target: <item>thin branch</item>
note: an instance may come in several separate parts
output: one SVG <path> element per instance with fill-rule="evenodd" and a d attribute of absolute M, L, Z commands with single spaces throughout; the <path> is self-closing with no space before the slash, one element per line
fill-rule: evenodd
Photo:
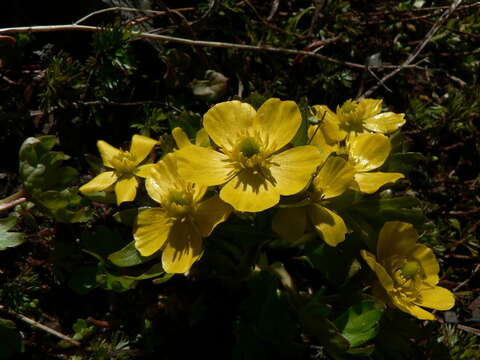
<path fill-rule="evenodd" d="M 399 65 L 368 66 L 348 61 L 339 60 L 325 55 L 318 54 L 312 51 L 307 51 L 284 48 L 279 48 L 267 46 L 260 46 L 239 44 L 222 42 L 193 40 L 164 35 L 133 31 L 132 35 L 138 38 L 142 38 L 167 41 L 184 44 L 186 45 L 235 49 L 251 51 L 258 51 L 280 53 L 294 55 L 302 55 L 312 57 L 357 69 L 398 69 Z M 6 28 L 0 29 L 0 34 L 13 33 L 26 33 L 66 31 L 87 31 L 91 32 L 102 31 L 105 29 L 100 27 L 70 24 L 72 25 L 53 25 L 39 26 L 17 27 Z M 416 65 L 403 64 L 400 68 L 424 69 Z"/>
<path fill-rule="evenodd" d="M 73 23 L 74 25 L 78 25 L 95 16 L 103 13 L 112 12 L 122 11 L 133 12 L 148 13 L 156 15 L 165 15 L 166 13 L 165 11 L 161 11 L 142 9 L 123 7 L 112 7 L 110 8 L 103 9 L 96 11 L 95 11 L 85 16 Z M 196 9 L 191 7 L 189 8 L 181 8 L 175 10 L 177 11 L 193 11 Z"/>
<path fill-rule="evenodd" d="M 81 346 L 81 343 L 55 330 L 25 316 L 8 309 L 7 309 L 2 305 L 0 305 L 0 310 L 6 311 L 9 314 L 30 325 L 46 332 L 70 343 L 76 346 Z"/>
<path fill-rule="evenodd" d="M 455 0 L 452 4 L 440 17 L 428 32 L 422 41 L 401 65 L 391 72 L 383 77 L 380 81 L 364 93 L 359 99 L 368 97 L 372 94 L 389 79 L 393 77 L 407 66 L 411 64 L 424 48 L 434 35 L 448 18 L 457 8 L 461 4 L 462 0 Z"/>

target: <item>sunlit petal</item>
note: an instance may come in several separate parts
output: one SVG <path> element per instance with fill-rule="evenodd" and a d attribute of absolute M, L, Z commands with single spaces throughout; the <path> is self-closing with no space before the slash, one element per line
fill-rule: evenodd
<path fill-rule="evenodd" d="M 98 140 L 100 141 L 97 141 L 97 147 L 101 156 L 104 165 L 108 167 L 114 168 L 112 161 L 115 158 L 121 157 L 122 151 L 114 147 L 106 142 L 102 140 Z"/>
<path fill-rule="evenodd" d="M 391 297 L 393 304 L 401 310 L 412 315 L 413 316 L 421 320 L 436 320 L 435 316 L 431 313 L 412 303 L 406 301 L 396 296 Z"/>
<path fill-rule="evenodd" d="M 281 195 L 292 195 L 297 193 L 304 189 L 311 181 L 313 173 L 322 160 L 322 156 L 316 147 L 312 146 L 298 146 L 282 152 L 271 157 L 271 161 L 272 165 L 270 169 L 271 174 L 275 181 L 275 186 Z"/>
<path fill-rule="evenodd" d="M 453 293 L 446 289 L 441 287 L 436 286 L 434 287 L 426 287 L 421 289 L 419 298 L 416 299 L 415 304 L 429 308 L 440 310 L 448 310 L 452 308 L 455 303 L 455 299 Z"/>
<path fill-rule="evenodd" d="M 393 281 L 391 277 L 382 265 L 378 263 L 374 255 L 369 252 L 365 250 L 361 250 L 360 253 L 363 258 L 369 266 L 375 273 L 380 282 L 385 290 L 389 291 L 393 289 Z"/>
<path fill-rule="evenodd" d="M 232 176 L 232 168 L 230 159 L 224 154 L 209 148 L 193 145 L 181 149 L 176 152 L 178 159 L 178 168 L 181 175 L 192 182 L 208 186 L 223 184 Z"/>
<path fill-rule="evenodd" d="M 255 109 L 249 104 L 235 100 L 220 103 L 214 106 L 204 115 L 203 124 L 206 131 L 212 140 L 219 146 L 229 151 L 231 150 L 236 143 L 238 138 L 244 129 L 249 129 L 253 124 L 253 120 L 256 115 Z"/>
<path fill-rule="evenodd" d="M 257 212 L 265 210 L 279 203 L 280 195 L 276 187 L 261 174 L 255 174 L 247 169 L 239 172 L 233 179 L 223 186 L 220 192 L 220 198 L 224 201 L 233 206 L 235 210 L 247 212 Z"/>
<path fill-rule="evenodd" d="M 355 171 L 352 165 L 342 158 L 337 156 L 329 158 L 321 168 L 313 182 L 315 189 L 322 194 L 325 199 L 335 197 L 340 195 L 347 190 L 353 179 Z"/>
<path fill-rule="evenodd" d="M 123 202 L 129 201 L 133 201 L 135 198 L 138 185 L 138 181 L 135 176 L 130 176 L 119 179 L 115 185 L 115 192 L 117 200 L 117 205 L 119 205 Z"/>
<path fill-rule="evenodd" d="M 439 265 L 433 250 L 426 246 L 422 244 L 416 244 L 415 246 L 408 255 L 409 259 L 414 259 L 420 264 L 424 278 L 424 281 L 432 286 L 437 284 L 439 280 L 438 274 L 440 270 Z"/>
<path fill-rule="evenodd" d="M 87 183 L 83 185 L 78 190 L 83 193 L 90 193 L 102 191 L 106 189 L 110 186 L 117 181 L 118 177 L 113 171 L 108 171 L 100 174 L 95 177 Z"/>
<path fill-rule="evenodd" d="M 292 140 L 301 124 L 302 118 L 300 111 L 296 103 L 292 101 L 282 101 L 276 98 L 271 98 L 264 102 L 258 110 L 254 122 L 254 129 L 259 131 L 259 134 L 262 139 L 268 153 L 273 152 L 282 148 Z"/>
<path fill-rule="evenodd" d="M 198 207 L 195 214 L 195 222 L 199 229 L 202 236 L 205 237 L 209 236 L 216 226 L 221 223 L 225 221 L 229 216 L 233 209 L 230 205 L 221 200 L 218 196 L 215 195 L 206 200 L 201 202 Z"/>
<path fill-rule="evenodd" d="M 317 204 L 308 207 L 308 212 L 312 223 L 325 242 L 331 246 L 336 246 L 345 240 L 345 236 L 348 230 L 342 218 L 331 210 Z"/>
<path fill-rule="evenodd" d="M 289 208 L 279 208 L 273 218 L 272 223 L 272 227 L 275 232 L 282 238 L 288 241 L 292 242 L 298 240 L 305 233 L 307 222 L 307 215 L 305 207 L 293 207 Z"/>
<path fill-rule="evenodd" d="M 378 168 L 386 161 L 391 149 L 390 140 L 385 136 L 381 134 L 377 134 L 363 133 L 356 136 L 349 142 L 349 160 L 353 162 L 355 169 L 360 172 L 370 171 Z"/>
<path fill-rule="evenodd" d="M 359 101 L 359 106 L 363 114 L 364 119 L 367 119 L 375 115 L 380 113 L 382 109 L 382 99 L 372 99 L 366 98 L 368 99 L 363 99 Z"/>
<path fill-rule="evenodd" d="M 197 228 L 188 221 L 176 221 L 170 230 L 169 236 L 164 248 L 162 255 L 162 266 L 167 273 L 184 273 L 189 271 L 194 262 L 199 258 L 202 252 L 202 238 Z"/>
<path fill-rule="evenodd" d="M 374 132 L 383 133 L 387 134 L 395 131 L 405 124 L 404 114 L 398 114 L 391 112 L 386 112 L 371 117 L 367 119 L 364 123 L 364 127 L 369 130 Z"/>
<path fill-rule="evenodd" d="M 135 246 L 142 256 L 149 256 L 161 249 L 168 237 L 172 223 L 163 209 L 159 208 L 152 208 L 140 212 L 137 219 L 136 229 L 134 233 Z"/>
<path fill-rule="evenodd" d="M 393 173 L 373 172 L 368 173 L 356 173 L 354 177 L 355 183 L 353 188 L 364 193 L 371 194 L 375 193 L 379 188 L 388 183 L 393 183 L 402 178 L 404 178 L 404 175 L 400 173 Z"/>
<path fill-rule="evenodd" d="M 172 130 L 172 135 L 174 139 L 176 144 L 179 149 L 193 144 L 191 142 L 187 135 L 182 128 L 178 127 L 177 127 Z"/>
<path fill-rule="evenodd" d="M 207 147 L 211 146 L 210 141 L 208 134 L 204 128 L 201 129 L 196 132 L 195 145 L 201 146 L 203 147 Z"/>
<path fill-rule="evenodd" d="M 141 165 L 136 168 L 135 169 L 134 174 L 137 176 L 144 178 L 150 176 L 150 173 L 155 166 L 155 164 L 151 163 L 147 164 Z"/>
<path fill-rule="evenodd" d="M 339 151 L 339 143 L 335 141 L 330 141 L 326 136 L 324 131 L 324 127 L 320 125 L 316 126 L 311 125 L 308 130 L 308 136 L 310 140 L 309 144 L 316 146 L 319 149 L 322 156 L 322 163 L 327 159 L 330 154 Z"/>
<path fill-rule="evenodd" d="M 402 256 L 406 258 L 415 245 L 418 238 L 418 234 L 415 228 L 411 224 L 398 221 L 391 221 L 383 223 L 384 224 L 380 231 L 377 246 L 377 256 L 380 262 L 382 262 L 393 256 Z"/>
<path fill-rule="evenodd" d="M 143 161 L 150 153 L 154 147 L 158 142 L 155 140 L 148 137 L 136 134 L 137 135 L 133 135 L 130 149 L 130 153 L 134 156 L 134 164 L 137 165 Z"/>

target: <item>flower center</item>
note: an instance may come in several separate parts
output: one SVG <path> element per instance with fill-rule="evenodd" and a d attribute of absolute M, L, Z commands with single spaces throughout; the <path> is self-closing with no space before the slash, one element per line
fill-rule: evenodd
<path fill-rule="evenodd" d="M 357 132 L 361 132 L 363 128 L 363 120 L 364 112 L 362 108 L 357 101 L 348 100 L 339 108 L 337 112 L 341 119 L 349 129 Z"/>
<path fill-rule="evenodd" d="M 356 111 L 358 105 L 359 104 L 354 101 L 350 100 L 347 100 L 341 107 L 341 111 L 346 114 L 349 114 L 354 112 L 355 111 Z"/>
<path fill-rule="evenodd" d="M 136 166 L 135 163 L 135 156 L 129 152 L 127 151 L 121 151 L 121 153 L 114 157 L 111 161 L 112 164 L 117 171 L 122 174 L 132 174 Z"/>
<path fill-rule="evenodd" d="M 190 197 L 186 193 L 178 191 L 171 191 L 169 194 L 169 199 L 171 203 L 182 206 L 190 205 L 191 201 Z"/>
<path fill-rule="evenodd" d="M 261 151 L 260 145 L 258 144 L 256 140 L 250 137 L 246 137 L 248 138 L 243 139 L 238 146 L 238 149 L 241 154 L 245 157 L 249 159 L 253 157 L 255 155 L 259 154 Z"/>
<path fill-rule="evenodd" d="M 192 212 L 192 202 L 193 204 L 192 194 L 184 191 L 173 190 L 168 193 L 168 200 L 166 206 L 168 212 L 170 216 L 178 218 L 183 218 Z"/>
<path fill-rule="evenodd" d="M 415 277 L 418 273 L 420 269 L 420 267 L 417 261 L 407 261 L 401 268 L 400 270 L 401 274 L 405 279 L 410 280 L 414 279 Z"/>

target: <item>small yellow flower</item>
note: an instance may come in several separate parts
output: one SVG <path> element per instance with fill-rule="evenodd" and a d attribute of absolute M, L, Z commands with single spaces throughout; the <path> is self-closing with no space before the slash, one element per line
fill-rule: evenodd
<path fill-rule="evenodd" d="M 293 241 L 298 240 L 305 232 L 308 218 L 318 233 L 328 245 L 335 246 L 344 241 L 347 232 L 347 228 L 342 218 L 333 211 L 328 208 L 328 200 L 341 195 L 346 191 L 353 180 L 354 173 L 354 169 L 347 161 L 342 158 L 337 156 L 328 158 L 313 181 L 312 188 L 314 189 L 309 193 L 305 206 L 288 207 L 279 209 L 273 219 L 273 228 L 279 235 L 288 240 Z M 299 204 L 305 203 L 304 201 Z"/>
<path fill-rule="evenodd" d="M 134 233 L 135 245 L 142 256 L 148 256 L 162 249 L 162 266 L 167 273 L 185 273 L 201 255 L 203 238 L 208 237 L 216 226 L 227 219 L 232 210 L 230 206 L 215 196 L 202 200 L 207 188 L 190 182 L 181 177 L 178 172 L 176 154 L 168 154 L 159 162 L 149 169 L 149 173 L 146 179 L 146 188 L 150 197 L 162 206 L 151 208 L 138 213 L 137 226 Z"/>
<path fill-rule="evenodd" d="M 353 133 L 373 132 L 387 134 L 394 132 L 405 123 L 404 114 L 398 114 L 391 112 L 387 112 L 381 113 L 382 103 L 381 99 L 363 99 L 359 101 L 348 100 L 341 106 L 337 106 L 336 112 L 334 112 L 324 105 L 313 106 L 317 113 L 317 117 L 323 117 L 327 123 L 336 124 L 338 128 L 334 130 L 334 125 L 330 125 L 331 135 L 335 134 L 334 137 L 344 139 L 348 134 Z"/>
<path fill-rule="evenodd" d="M 376 274 L 379 281 L 386 294 L 390 304 L 422 320 L 435 320 L 435 316 L 421 307 L 439 310 L 450 310 L 454 305 L 455 299 L 450 291 L 437 285 L 439 281 L 439 266 L 433 251 L 425 245 L 417 244 L 418 234 L 411 224 L 395 221 L 385 223 L 380 232 L 377 247 L 377 257 L 365 250 L 360 251 L 362 256 L 369 266 Z"/>
<path fill-rule="evenodd" d="M 83 193 L 90 193 L 107 190 L 115 183 L 114 189 L 116 196 L 118 205 L 126 201 L 131 201 L 135 199 L 138 182 L 137 177 L 145 177 L 145 172 L 151 164 L 140 165 L 141 162 L 145 160 L 153 148 L 157 143 L 157 141 L 141 135 L 133 135 L 129 151 L 123 151 L 114 147 L 102 140 L 98 141 L 97 144 L 104 166 L 112 169 L 111 171 L 107 171 L 100 174 L 87 183 L 80 187 L 79 191 Z"/>
<path fill-rule="evenodd" d="M 187 135 L 181 127 L 177 127 L 172 130 L 172 135 L 178 148 L 180 149 L 188 146 L 192 144 L 190 140 Z M 210 140 L 206 132 L 203 128 L 197 131 L 195 141 L 195 145 L 206 147 L 210 147 Z"/>
<path fill-rule="evenodd" d="M 206 186 L 221 185 L 220 198 L 234 207 L 237 211 L 256 212 L 270 208 L 278 203 L 281 195 L 292 195 L 301 191 L 309 184 L 313 173 L 322 160 L 322 156 L 315 146 L 300 146 L 282 150 L 292 140 L 301 124 L 301 114 L 295 102 L 272 98 L 268 100 L 256 111 L 251 105 L 237 101 L 230 101 L 217 104 L 205 114 L 203 124 L 206 132 L 217 146 L 218 150 L 194 145 L 183 147 L 178 151 L 180 173 L 195 182 Z"/>
<path fill-rule="evenodd" d="M 354 182 L 352 184 L 352 188 L 361 192 L 371 194 L 375 192 L 382 186 L 388 183 L 393 183 L 405 176 L 400 173 L 371 171 L 378 168 L 383 164 L 390 154 L 391 148 L 390 140 L 387 136 L 380 134 L 363 133 L 355 136 L 353 135 L 349 136 L 347 143 L 348 161 L 351 163 L 355 170 Z"/>

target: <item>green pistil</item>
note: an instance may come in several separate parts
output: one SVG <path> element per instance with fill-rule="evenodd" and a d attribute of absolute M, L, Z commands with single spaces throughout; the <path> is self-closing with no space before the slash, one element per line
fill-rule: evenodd
<path fill-rule="evenodd" d="M 418 262 L 414 261 L 407 261 L 402 267 L 400 270 L 403 277 L 408 280 L 411 280 L 416 276 L 420 269 Z"/>
<path fill-rule="evenodd" d="M 358 103 L 357 103 L 353 101 L 346 101 L 341 107 L 342 112 L 348 114 L 349 114 L 355 111 L 357 107 Z"/>
<path fill-rule="evenodd" d="M 259 154 L 261 149 L 257 142 L 252 138 L 244 138 L 239 145 L 239 150 L 246 158 L 250 158 L 257 154 Z"/>
<path fill-rule="evenodd" d="M 186 193 L 176 191 L 172 191 L 169 195 L 169 200 L 173 203 L 177 205 L 184 206 L 190 205 L 191 202 L 189 198 Z"/>

